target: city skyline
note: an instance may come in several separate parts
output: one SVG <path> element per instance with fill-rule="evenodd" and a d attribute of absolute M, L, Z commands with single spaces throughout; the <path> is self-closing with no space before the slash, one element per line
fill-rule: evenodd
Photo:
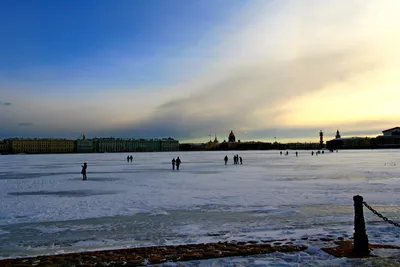
<path fill-rule="evenodd" d="M 11 137 L 55 137 L 76 138 L 84 132 L 90 137 L 101 136 L 157 138 L 170 136 L 183 142 L 203 142 L 208 140 L 210 132 L 216 133 L 222 142 L 232 129 L 239 140 L 282 141 L 318 141 L 318 132 L 322 129 L 327 140 L 333 138 L 337 129 L 344 135 L 375 136 L 387 129 L 398 125 L 397 100 L 400 96 L 397 86 L 400 82 L 399 71 L 400 20 L 396 13 L 400 5 L 397 1 L 374 2 L 370 1 L 339 1 L 331 2 L 309 1 L 300 3 L 289 1 L 182 1 L 86 1 L 54 2 L 55 1 L 8 1 L 0 11 L 0 23 L 3 35 L 0 52 L 0 139 Z"/>

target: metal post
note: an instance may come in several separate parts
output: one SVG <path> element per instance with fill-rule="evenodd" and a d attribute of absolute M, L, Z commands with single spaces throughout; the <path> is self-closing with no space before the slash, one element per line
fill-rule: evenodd
<path fill-rule="evenodd" d="M 355 216 L 354 219 L 354 243 L 353 252 L 361 256 L 368 256 L 370 253 L 368 243 L 368 237 L 366 234 L 366 230 L 364 217 L 363 212 L 363 197 L 358 195 L 357 195 L 353 197 L 354 205 Z"/>

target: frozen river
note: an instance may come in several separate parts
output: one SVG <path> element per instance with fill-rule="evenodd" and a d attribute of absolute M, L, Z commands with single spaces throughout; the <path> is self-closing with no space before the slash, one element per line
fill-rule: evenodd
<path fill-rule="evenodd" d="M 45 155 L 0 155 L 0 258 L 63 252 L 149 245 L 193 243 L 234 240 L 258 240 L 282 238 L 317 238 L 329 235 L 351 237 L 353 232 L 353 195 L 363 195 L 365 201 L 394 221 L 400 221 L 400 173 L 399 150 L 350 150 L 311 156 L 311 151 L 299 151 L 299 158 L 291 150 L 288 156 L 281 156 L 276 151 L 200 152 L 92 154 Z M 371 242 L 399 244 L 399 230 L 364 209 L 367 225 L 367 232 Z M 181 171 L 172 171 L 170 160 L 179 155 L 182 161 Z M 82 162 L 88 162 L 88 181 L 82 181 L 80 171 Z M 243 165 L 233 165 L 233 154 L 238 154 L 243 157 Z M 125 156 L 133 154 L 133 163 L 127 163 Z M 224 165 L 223 158 L 227 154 L 229 158 L 228 165 Z M 327 257 L 310 252 L 311 257 Z M 298 258 L 291 262 L 300 262 Z"/>

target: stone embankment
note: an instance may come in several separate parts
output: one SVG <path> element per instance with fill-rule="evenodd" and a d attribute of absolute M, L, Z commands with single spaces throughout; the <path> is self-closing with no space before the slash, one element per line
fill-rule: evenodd
<path fill-rule="evenodd" d="M 276 252 L 299 252 L 307 249 L 307 245 L 295 244 L 299 240 L 293 239 L 282 239 L 278 240 L 268 240 L 241 242 L 224 242 L 201 244 L 180 245 L 172 246 L 157 246 L 110 250 L 86 252 L 64 254 L 24 258 L 8 259 L 0 260 L 0 266 L 8 267 L 47 266 L 45 267 L 66 266 L 128 266 L 144 266 L 150 264 L 161 264 L 165 262 L 175 262 L 199 260 L 227 257 L 256 255 L 265 254 Z M 330 247 L 320 248 L 324 251 L 336 257 L 355 258 L 364 258 L 357 255 L 352 252 L 353 244 L 353 240 L 345 240 L 344 237 L 333 238 L 333 236 L 328 235 L 327 237 L 315 239 L 301 238 L 302 241 L 315 242 L 322 242 Z M 371 262 L 375 262 L 378 264 L 373 266 L 398 266 L 400 262 L 397 257 L 382 257 L 372 254 Z M 399 251 L 400 247 L 391 245 L 370 244 L 368 248 L 372 251 L 382 249 L 386 249 Z"/>
<path fill-rule="evenodd" d="M 295 245 L 291 242 L 282 243 L 277 241 L 284 241 L 282 240 L 271 240 L 260 243 L 256 241 L 242 242 L 223 242 L 202 244 L 167 246 L 157 246 L 112 250 L 89 252 L 75 253 L 25 258 L 10 259 L 0 260 L 0 266 L 8 267 L 9 266 L 17 267 L 30 266 L 44 266 L 48 267 L 59 266 L 142 266 L 148 264 L 157 264 L 167 262 L 186 261 L 238 256 L 244 256 L 270 253 L 275 252 L 299 252 L 307 249 L 307 246 L 301 245 Z"/>

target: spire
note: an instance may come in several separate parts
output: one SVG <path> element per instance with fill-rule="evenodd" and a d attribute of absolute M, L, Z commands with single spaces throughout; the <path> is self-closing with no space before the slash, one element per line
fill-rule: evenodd
<path fill-rule="evenodd" d="M 336 134 L 335 138 L 336 136 L 336 139 L 340 139 L 341 137 L 339 130 L 337 130 Z"/>
<path fill-rule="evenodd" d="M 218 141 L 216 133 L 215 132 L 215 136 L 214 143 L 219 143 L 219 141 Z"/>

